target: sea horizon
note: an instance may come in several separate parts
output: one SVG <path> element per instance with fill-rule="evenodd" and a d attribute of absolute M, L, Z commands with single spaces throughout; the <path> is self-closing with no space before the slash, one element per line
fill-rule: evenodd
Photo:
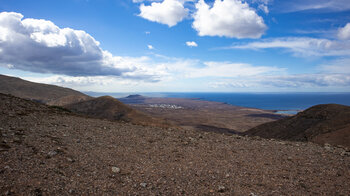
<path fill-rule="evenodd" d="M 83 92 L 93 97 L 107 95 L 117 98 L 122 98 L 134 94 L 138 94 L 144 96 L 152 97 L 175 98 L 180 98 L 197 99 L 201 100 L 219 102 L 228 104 L 238 106 L 268 110 L 272 110 L 277 113 L 286 114 L 295 114 L 312 106 L 320 104 L 338 104 L 350 106 L 350 92 L 243 92 L 191 92 L 136 92 L 124 93 L 92 92 Z"/>

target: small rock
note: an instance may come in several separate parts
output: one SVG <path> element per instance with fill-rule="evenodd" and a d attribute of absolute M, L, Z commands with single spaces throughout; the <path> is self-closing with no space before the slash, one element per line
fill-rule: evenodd
<path fill-rule="evenodd" d="M 324 150 L 331 151 L 331 147 L 329 146 L 325 146 L 324 148 L 326 149 Z"/>
<path fill-rule="evenodd" d="M 226 187 L 222 186 L 219 186 L 218 188 L 218 192 L 222 193 L 226 191 Z"/>
<path fill-rule="evenodd" d="M 115 173 L 120 173 L 120 168 L 116 167 L 112 167 L 112 172 Z"/>
<path fill-rule="evenodd" d="M 343 151 L 343 153 L 342 151 L 340 155 L 343 156 L 350 156 L 350 152 Z"/>
<path fill-rule="evenodd" d="M 287 159 L 287 160 L 291 161 L 292 159 L 293 158 L 289 156 Z"/>
<path fill-rule="evenodd" d="M 72 163 L 76 161 L 68 157 L 67 160 L 68 161 Z"/>
<path fill-rule="evenodd" d="M 57 151 L 50 151 L 48 154 L 49 157 L 53 157 L 53 156 L 57 155 Z"/>
<path fill-rule="evenodd" d="M 148 187 L 147 186 L 147 183 L 140 183 L 140 186 L 144 188 Z"/>

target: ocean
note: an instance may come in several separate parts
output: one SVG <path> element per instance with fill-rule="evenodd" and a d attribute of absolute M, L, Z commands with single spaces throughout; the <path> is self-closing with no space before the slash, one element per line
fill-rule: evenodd
<path fill-rule="evenodd" d="M 194 98 L 202 100 L 211 101 L 221 102 L 233 105 L 268 110 L 274 110 L 278 113 L 295 114 L 314 105 L 321 104 L 335 103 L 350 106 L 350 93 L 174 93 L 168 92 L 170 93 L 137 93 L 144 96 L 155 97 L 189 98 Z M 126 93 L 97 93 L 87 92 L 88 95 L 94 96 L 109 95 L 118 98 L 124 97 L 130 94 Z"/>

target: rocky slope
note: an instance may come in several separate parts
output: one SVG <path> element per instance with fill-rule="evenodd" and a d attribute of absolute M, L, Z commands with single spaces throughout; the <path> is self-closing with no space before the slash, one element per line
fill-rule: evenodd
<path fill-rule="evenodd" d="M 0 93 L 9 94 L 19 97 L 50 105 L 59 106 L 70 109 L 75 112 L 81 113 L 92 117 L 101 118 L 110 120 L 131 122 L 136 124 L 166 127 L 170 124 L 159 118 L 153 118 L 128 106 L 113 98 L 107 96 L 96 98 L 91 97 L 80 92 L 67 88 L 57 86 L 30 82 L 22 79 L 8 76 L 0 75 Z"/>
<path fill-rule="evenodd" d="M 192 195 L 350 195 L 350 158 L 348 149 L 327 146 L 323 147 L 313 143 L 270 140 L 184 130 L 155 128 L 83 117 L 55 108 L 10 96 L 0 94 L 0 194 L 5 195 Z"/>
<path fill-rule="evenodd" d="M 348 106 L 333 104 L 323 104 L 314 106 L 294 116 L 276 121 L 263 124 L 251 129 L 246 132 L 247 135 L 264 137 L 265 138 L 274 138 L 286 140 L 301 141 L 310 141 L 322 144 L 328 143 L 334 145 L 341 145 L 350 147 L 350 107 Z"/>
<path fill-rule="evenodd" d="M 91 97 L 84 94 L 80 92 L 74 90 L 53 85 L 43 84 L 26 81 L 19 78 L 2 75 L 0 75 L 0 93 L 9 94 L 19 97 L 27 99 L 33 100 L 51 105 L 55 105 L 62 106 L 68 104 L 90 99 Z"/>
<path fill-rule="evenodd" d="M 137 124 L 155 126 L 170 126 L 166 122 L 159 118 L 153 118 L 126 105 L 114 98 L 109 96 L 101 96 L 103 97 L 94 98 L 89 100 L 71 104 L 64 106 L 66 108 L 77 113 L 84 114 L 88 116 L 116 121 L 120 121 L 131 122 Z"/>

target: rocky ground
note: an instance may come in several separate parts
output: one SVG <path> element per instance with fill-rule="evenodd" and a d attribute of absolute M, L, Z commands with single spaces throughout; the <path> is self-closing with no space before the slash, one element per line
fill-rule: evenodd
<path fill-rule="evenodd" d="M 350 195 L 350 158 L 348 149 L 317 145 L 312 143 L 290 142 L 262 139 L 195 131 L 146 127 L 83 117 L 68 113 L 63 110 L 0 94 L 0 194 L 7 195 Z"/>

